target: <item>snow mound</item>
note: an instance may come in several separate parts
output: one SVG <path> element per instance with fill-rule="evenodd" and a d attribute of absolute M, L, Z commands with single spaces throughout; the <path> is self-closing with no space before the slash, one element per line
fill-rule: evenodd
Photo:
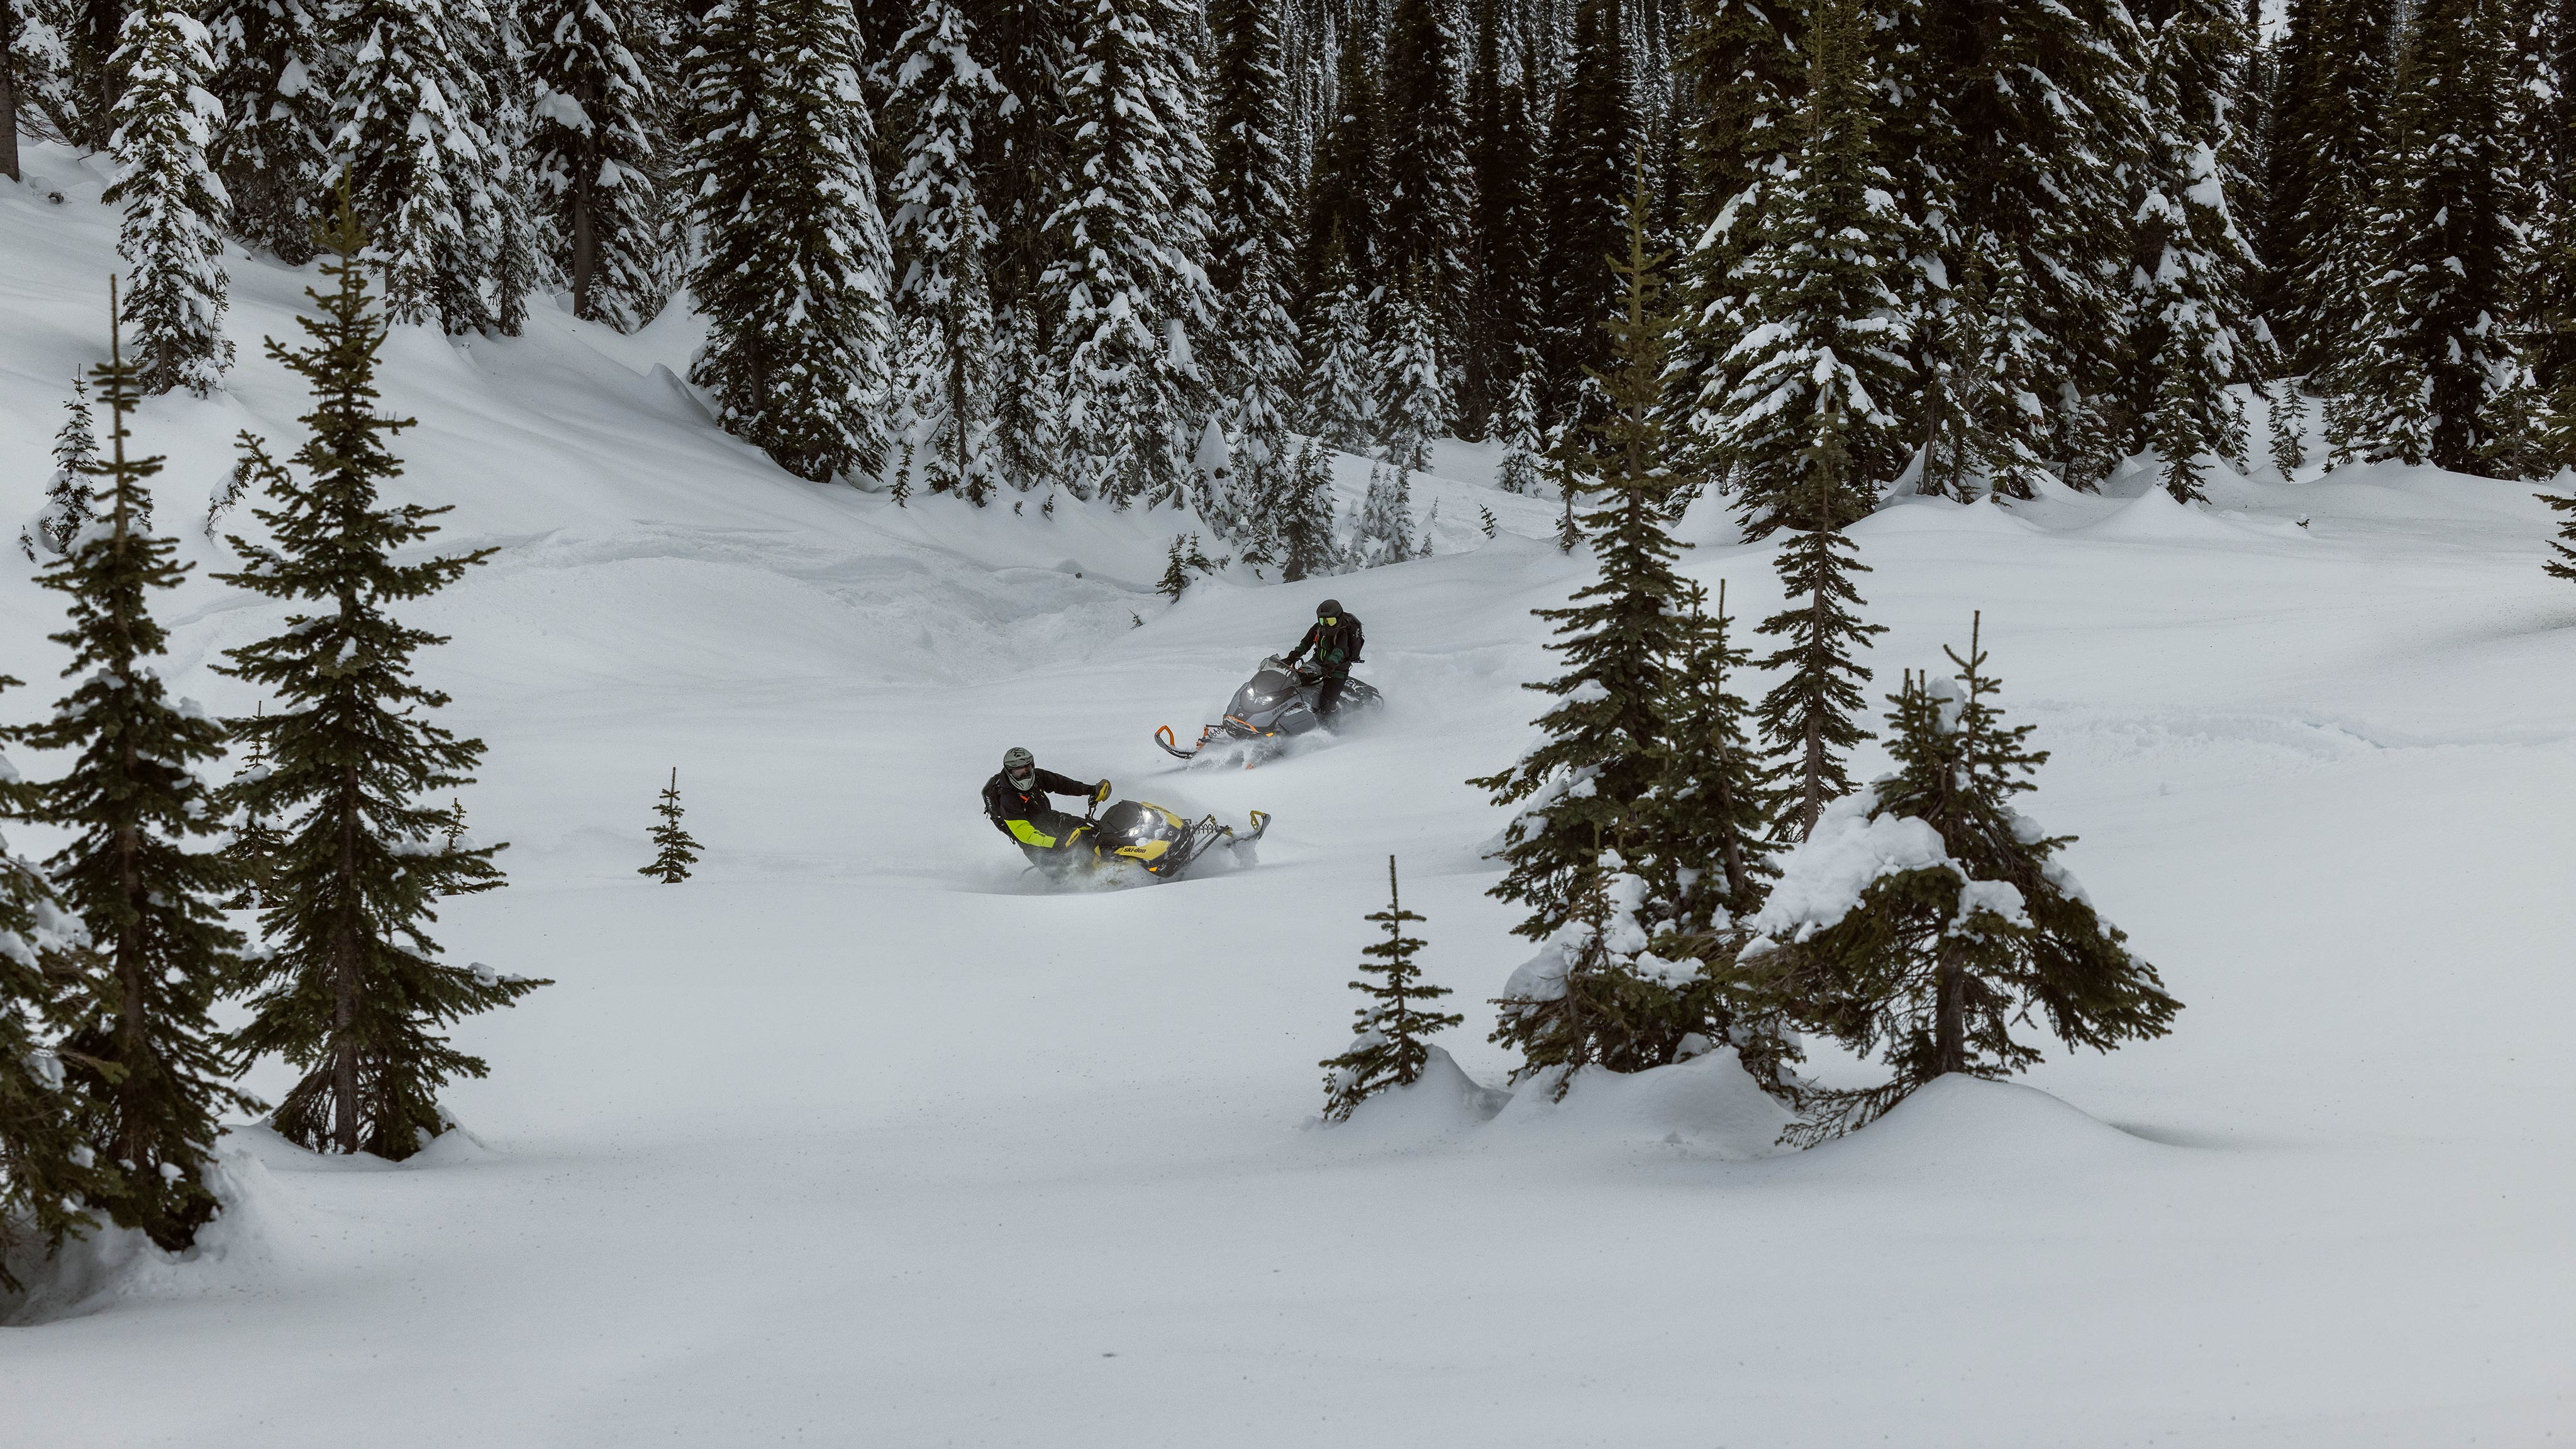
<path fill-rule="evenodd" d="M 1552 1100 L 1560 1072 L 1542 1072 L 1519 1085 L 1492 1124 L 1494 1132 L 1578 1136 L 1597 1141 L 1659 1141 L 1725 1157 L 1749 1158 L 1774 1154 L 1779 1133 L 1793 1121 L 1789 1111 L 1757 1085 L 1730 1048 L 1720 1048 L 1688 1061 L 1627 1075 L 1592 1066 L 1580 1070 L 1562 1100 Z"/>
<path fill-rule="evenodd" d="M 1430 1045 L 1423 1073 L 1412 1085 L 1387 1089 L 1361 1102 L 1343 1123 L 1319 1123 L 1338 1141 L 1357 1141 L 1377 1145 L 1418 1144 L 1457 1139 L 1492 1119 L 1510 1099 L 1510 1094 L 1477 1084 L 1444 1049 Z"/>
<path fill-rule="evenodd" d="M 252 1136 L 277 1140 L 262 1127 L 227 1131 L 206 1171 L 206 1181 L 222 1205 L 218 1216 L 201 1230 L 193 1247 L 176 1254 L 160 1249 L 142 1232 L 103 1224 L 78 1241 L 68 1242 L 48 1261 L 32 1258 L 14 1265 L 25 1287 L 0 1322 L 27 1324 L 84 1316 L 131 1302 L 192 1299 L 270 1288 L 307 1266 L 324 1226 L 280 1188 L 263 1158 L 275 1154 Z"/>
<path fill-rule="evenodd" d="M 2099 521 L 2074 531 L 2095 539 L 2148 542 L 2240 542 L 2246 531 L 2201 509 L 2177 501 L 2161 487 L 2152 487 Z"/>
<path fill-rule="evenodd" d="M 2177 1149 L 2147 1141 L 2102 1122 L 2050 1094 L 2026 1085 L 1950 1074 L 1926 1084 L 1865 1129 L 1800 1155 L 1800 1163 L 1812 1170 L 1878 1182 L 1992 1181 L 2001 1178 L 2056 1179 L 2066 1174 L 2126 1167 Z"/>
<path fill-rule="evenodd" d="M 2016 516 L 2010 508 L 1986 499 L 1963 503 L 1949 498 L 1920 495 L 1897 495 L 1886 500 L 1875 512 L 1851 525 L 1846 532 L 1856 539 L 1924 534 L 1987 535 L 2019 538 L 2044 531 L 2035 522 Z"/>

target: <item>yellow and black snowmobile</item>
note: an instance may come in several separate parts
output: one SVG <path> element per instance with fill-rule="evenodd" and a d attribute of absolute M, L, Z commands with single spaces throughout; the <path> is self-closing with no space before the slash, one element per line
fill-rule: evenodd
<path fill-rule="evenodd" d="M 1229 847 L 1239 864 L 1251 864 L 1250 849 L 1265 833 L 1271 817 L 1263 811 L 1251 811 L 1248 826 L 1241 831 L 1219 822 L 1213 812 L 1193 822 L 1151 802 L 1129 799 L 1110 804 L 1104 812 L 1096 800 L 1081 829 L 1036 864 L 1049 878 L 1063 880 L 1078 876 L 1133 881 L 1138 873 L 1153 880 L 1176 880 L 1211 848 L 1221 843 Z"/>

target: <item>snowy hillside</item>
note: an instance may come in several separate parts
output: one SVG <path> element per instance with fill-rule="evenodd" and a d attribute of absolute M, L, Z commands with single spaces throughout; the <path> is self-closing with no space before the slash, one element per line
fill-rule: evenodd
<path fill-rule="evenodd" d="M 1494 491 L 1472 450 L 1444 452 L 1439 556 L 1325 582 L 1151 592 L 1179 515 L 972 510 L 799 483 L 714 429 L 677 381 L 693 341 L 677 315 L 632 339 L 543 311 L 522 340 L 461 345 L 415 328 L 386 349 L 410 498 L 454 506 L 442 543 L 501 552 L 411 619 L 454 637 L 424 664 L 490 762 L 463 802 L 512 884 L 444 911 L 452 953 L 559 983 L 458 1032 L 494 1069 L 449 1098 L 468 1130 L 397 1168 L 313 1157 L 255 1128 L 234 1133 L 231 1212 L 187 1262 L 113 1243 L 0 1337 L 0 1444 L 332 1446 L 734 1444 L 1173 1446 L 1713 1444 L 1975 1446 L 2540 1444 L 2576 1425 L 2576 1291 L 2571 852 L 2576 850 L 2576 592 L 2539 572 L 2546 513 L 2523 486 L 2389 467 L 2290 484 L 2217 478 L 2207 511 L 2132 480 L 2012 509 L 1899 502 L 1856 527 L 1883 685 L 1983 624 L 2010 710 L 2054 753 L 2029 808 L 2080 839 L 2068 860 L 2186 1006 L 2171 1036 L 2105 1057 L 2056 1052 L 2020 1086 L 1943 1080 L 1854 1138 L 1776 1156 L 1777 1112 L 1723 1057 L 1506 1103 L 1487 1001 L 1526 953 L 1476 851 L 1502 818 L 1464 779 L 1505 765 L 1528 739 L 1543 636 L 1528 610 L 1560 601 L 1588 568 L 1548 544 L 1553 507 Z M 42 148 L 26 188 L 0 187 L 0 520 L 36 509 L 68 379 L 100 353 L 113 228 L 94 170 Z M 253 696 L 204 667 L 277 613 L 204 577 L 232 559 L 198 527 L 237 430 L 288 435 L 301 397 L 257 340 L 287 334 L 305 275 L 233 254 L 231 332 L 243 359 L 213 400 L 153 400 L 138 441 L 169 456 L 158 516 L 200 570 L 169 605 L 176 688 L 228 712 Z M 977 811 L 975 791 L 1015 743 L 1049 766 L 1178 808 L 1276 815 L 1257 868 L 1125 893 L 1046 894 Z M 1156 724 L 1192 735 L 1261 654 L 1290 645 L 1328 592 L 1366 619 L 1384 720 L 1337 745 L 1247 772 L 1186 771 L 1152 746 Z M 1442 1039 L 1462 1070 L 1332 1130 L 1311 1126 L 1391 852 L 1465 1027 Z M 59 605 L 12 550 L 0 572 L 0 669 L 35 683 L 0 708 L 28 712 L 59 669 Z M 1701 509 L 1683 567 L 1754 618 L 1776 603 L 1768 554 Z M 652 794 L 676 765 L 706 865 L 681 888 L 641 879 Z"/>

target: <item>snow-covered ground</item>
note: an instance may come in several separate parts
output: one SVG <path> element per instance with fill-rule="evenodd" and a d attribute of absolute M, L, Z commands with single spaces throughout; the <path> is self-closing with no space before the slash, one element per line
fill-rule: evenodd
<path fill-rule="evenodd" d="M 2224 487 L 2206 512 L 2143 489 L 2000 509 L 1905 502 L 1859 526 L 1881 678 L 1935 663 L 1981 608 L 2008 706 L 2055 754 L 2028 809 L 2082 839 L 2067 858 L 2187 1005 L 2171 1037 L 2107 1057 L 2052 1055 L 2022 1086 L 1943 1082 L 1857 1137 L 1799 1157 L 1770 1154 L 1777 1119 L 1721 1058 L 1492 1110 L 1507 1066 L 1483 1003 L 1527 952 L 1474 851 L 1500 817 L 1472 788 L 1528 738 L 1544 606 L 1584 576 L 1546 542 L 1554 507 L 1490 489 L 1491 458 L 1457 449 L 1416 497 L 1442 500 L 1440 557 L 1326 582 L 1152 594 L 1176 515 L 989 513 L 798 484 L 709 427 L 681 387 L 683 319 L 628 340 L 547 312 L 513 343 L 399 334 L 387 350 L 413 497 L 457 506 L 444 542 L 503 552 L 416 617 L 456 639 L 426 662 L 491 761 L 466 803 L 478 836 L 509 839 L 510 889 L 453 903 L 442 930 L 457 954 L 559 984 L 458 1032 L 495 1070 L 450 1097 L 469 1130 L 402 1167 L 319 1159 L 245 1129 L 226 1168 L 240 1206 L 182 1263 L 107 1242 L 0 1342 L 0 1443 L 111 1445 L 1700 1445 L 2536 1445 L 2575 1433 L 2575 1013 L 2576 591 L 2539 573 L 2546 514 L 2521 487 L 2411 469 Z M 113 232 L 93 174 L 42 148 L 31 188 L 0 188 L 0 520 L 33 510 L 69 374 L 98 354 Z M 1258 869 L 1125 893 L 1039 894 L 974 797 L 1008 745 L 1177 808 L 1275 812 Z M 235 258 L 233 331 L 245 357 L 220 398 L 155 400 L 140 441 L 172 456 L 160 508 L 201 571 L 168 605 L 182 690 L 231 711 L 252 697 L 204 667 L 276 615 L 203 577 L 229 560 L 197 527 L 236 428 L 289 437 L 301 399 L 256 340 L 286 335 L 303 276 Z M 1246 772 L 1184 770 L 1152 747 L 1155 724 L 1192 734 L 1260 654 L 1289 644 L 1327 592 L 1365 618 L 1388 715 L 1340 745 Z M 1339 1129 L 1310 1127 L 1390 852 L 1468 1027 L 1445 1040 L 1462 1071 Z M 0 566 L 0 671 L 51 685 L 58 600 Z M 1702 510 L 1686 566 L 1752 620 L 1775 604 L 1768 559 Z M 682 888 L 640 878 L 652 792 L 675 764 L 706 867 Z"/>

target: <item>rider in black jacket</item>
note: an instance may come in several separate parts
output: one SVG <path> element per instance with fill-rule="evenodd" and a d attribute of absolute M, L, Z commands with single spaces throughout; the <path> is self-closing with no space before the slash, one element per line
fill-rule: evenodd
<path fill-rule="evenodd" d="M 1003 770 L 989 779 L 982 790 L 985 809 L 996 829 L 1012 837 L 1033 860 L 1067 847 L 1086 826 L 1082 818 L 1052 808 L 1048 797 L 1055 795 L 1077 796 L 1096 801 L 1106 799 L 1111 785 L 1107 779 L 1090 785 L 1036 766 L 1032 753 L 1016 746 L 1005 753 Z"/>
<path fill-rule="evenodd" d="M 1338 600 L 1327 599 L 1318 605 L 1316 622 L 1285 658 L 1292 668 L 1310 649 L 1314 651 L 1316 665 L 1323 675 L 1315 708 L 1318 718 L 1328 719 L 1334 713 L 1352 666 L 1360 661 L 1364 638 L 1361 622 L 1354 616 L 1344 613 Z"/>

